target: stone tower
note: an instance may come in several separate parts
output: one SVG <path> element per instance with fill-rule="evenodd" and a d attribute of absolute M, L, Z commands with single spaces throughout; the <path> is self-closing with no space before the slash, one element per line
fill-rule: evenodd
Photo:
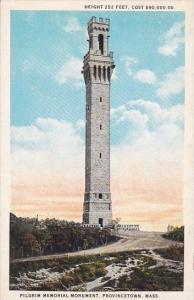
<path fill-rule="evenodd" d="M 113 53 L 108 51 L 109 27 L 109 19 L 98 18 L 92 17 L 88 24 L 89 46 L 89 50 L 84 57 L 84 62 L 83 71 L 86 88 L 86 138 L 85 161 L 85 189 L 83 215 L 83 224 L 106 226 L 111 225 L 112 221 L 112 211 L 110 187 L 110 82 L 113 69 L 115 67 L 113 61 Z"/>

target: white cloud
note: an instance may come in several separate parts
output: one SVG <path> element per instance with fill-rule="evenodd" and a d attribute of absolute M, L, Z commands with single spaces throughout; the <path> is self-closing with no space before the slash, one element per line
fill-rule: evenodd
<path fill-rule="evenodd" d="M 119 127 L 119 132 L 125 130 L 125 136 L 119 144 L 116 144 L 111 147 L 111 181 L 113 206 L 118 214 L 127 221 L 129 218 L 127 208 L 130 204 L 134 211 L 130 217 L 134 217 L 135 222 L 141 218 L 139 212 L 140 206 L 146 222 L 152 222 L 156 216 L 157 224 L 168 222 L 173 219 L 172 214 L 168 209 L 168 203 L 171 203 L 174 213 L 175 223 L 181 221 L 181 208 L 177 210 L 177 206 L 181 205 L 182 197 L 183 151 L 183 146 L 184 132 L 179 122 L 182 122 L 184 109 L 182 105 L 176 105 L 169 108 L 161 107 L 158 103 L 141 99 L 129 101 L 124 105 L 118 107 L 111 110 L 112 122 L 114 130 L 121 125 L 117 120 L 123 120 L 123 127 Z M 161 215 L 164 208 L 166 211 L 165 216 Z M 125 126 L 126 122 L 131 125 L 129 127 Z M 153 216 L 149 213 L 153 210 Z"/>
<path fill-rule="evenodd" d="M 143 70 L 139 70 L 135 75 L 134 78 L 138 80 L 143 83 L 151 84 L 155 84 L 157 82 L 157 78 L 154 72 L 150 70 L 146 69 L 141 69 Z"/>
<path fill-rule="evenodd" d="M 68 83 L 70 81 L 71 84 L 77 88 L 81 87 L 83 84 L 83 76 L 81 73 L 82 68 L 83 64 L 81 59 L 74 57 L 70 57 L 67 61 L 58 71 L 55 76 L 56 81 L 60 84 Z"/>
<path fill-rule="evenodd" d="M 111 78 L 113 80 L 119 79 L 118 78 L 116 69 L 113 69 L 113 72 Z"/>
<path fill-rule="evenodd" d="M 65 27 L 64 26 L 64 31 L 67 32 L 79 32 L 83 30 L 78 18 L 74 17 L 70 17 L 72 18 L 69 18 L 67 23 Z"/>
<path fill-rule="evenodd" d="M 79 133 L 76 124 L 74 125 L 72 123 L 65 120 L 59 120 L 48 118 L 49 119 L 38 118 L 32 125 L 20 127 L 12 127 L 12 167 L 14 178 L 17 180 L 26 182 L 33 178 L 32 184 L 36 183 L 39 184 L 49 184 L 50 181 L 53 184 L 60 184 L 62 181 L 70 183 L 75 178 L 80 179 L 80 172 L 83 172 L 84 164 L 84 142 Z"/>
<path fill-rule="evenodd" d="M 137 58 L 128 56 L 126 56 L 124 57 L 120 60 L 124 62 L 125 70 L 128 76 L 132 76 L 133 73 L 132 69 L 132 65 L 136 64 L 138 62 Z"/>
<path fill-rule="evenodd" d="M 148 69 L 140 69 L 139 71 L 135 71 L 134 68 L 135 65 L 138 64 L 138 59 L 134 57 L 126 56 L 120 60 L 124 62 L 124 66 L 126 74 L 129 76 L 133 77 L 133 78 L 138 80 L 143 83 L 149 84 L 153 84 L 152 85 L 157 83 L 157 77 L 154 72 Z"/>
<path fill-rule="evenodd" d="M 175 71 L 165 74 L 164 78 L 159 84 L 159 86 L 157 90 L 156 91 L 156 95 L 164 99 L 169 97 L 172 95 L 177 95 L 181 93 L 183 91 L 184 87 L 184 68 L 185 67 L 181 66 L 177 68 L 176 67 Z"/>
<path fill-rule="evenodd" d="M 119 123 L 127 121 L 130 125 L 132 128 L 136 130 L 141 129 L 145 127 L 147 123 L 149 118 L 148 117 L 146 114 L 144 114 L 137 110 L 125 110 L 117 120 L 117 123 Z"/>
<path fill-rule="evenodd" d="M 58 184 L 63 181 L 67 182 L 71 181 L 73 187 L 73 179 L 81 181 L 84 171 L 84 138 L 81 137 L 79 130 L 84 127 L 85 123 L 81 118 L 74 124 L 65 120 L 48 119 L 38 118 L 32 125 L 20 127 L 12 127 L 12 167 L 14 178 L 17 180 L 29 181 L 29 178 L 33 177 L 33 185 L 35 180 L 38 184 L 51 182 Z M 154 155 L 162 156 L 165 161 L 170 159 L 174 160 L 176 158 L 171 156 L 173 152 L 175 157 L 181 151 L 183 144 L 183 131 L 182 126 L 184 115 L 184 109 L 183 105 L 175 105 L 168 109 L 162 107 L 158 104 L 153 102 L 141 99 L 137 100 L 129 100 L 126 104 L 111 111 L 112 113 L 112 123 L 115 127 L 127 123 L 131 126 L 126 131 L 122 141 L 118 144 L 112 146 L 112 151 L 120 147 L 125 153 L 125 159 L 128 155 L 126 151 L 130 151 L 130 161 L 139 153 L 143 160 Z M 120 152 L 118 152 L 116 157 L 112 158 L 116 160 L 120 158 Z M 150 127 L 153 122 L 154 126 Z M 125 127 L 121 127 L 123 131 Z"/>
<path fill-rule="evenodd" d="M 128 109 L 135 108 L 133 107 L 137 108 L 142 111 L 142 110 L 146 113 L 152 118 L 154 118 L 154 117 L 158 119 L 160 118 L 162 113 L 162 109 L 159 103 L 147 100 L 142 99 L 139 99 L 135 100 L 129 100 L 126 105 Z"/>
<path fill-rule="evenodd" d="M 171 28 L 167 31 L 164 37 L 164 41 L 163 45 L 158 48 L 158 52 L 163 55 L 168 56 L 175 56 L 180 46 L 184 44 L 184 22 L 175 22 Z"/>
<path fill-rule="evenodd" d="M 46 119 L 42 118 L 37 118 L 34 124 L 26 126 L 20 127 L 12 127 L 12 141 L 14 149 L 19 146 L 21 149 L 24 145 L 24 149 L 35 150 L 39 150 L 41 144 L 41 149 L 52 150 L 53 146 L 56 147 L 56 150 L 62 146 L 74 146 L 81 143 L 81 137 L 76 133 L 76 129 L 71 123 L 64 120 L 60 120 L 49 118 Z"/>
<path fill-rule="evenodd" d="M 112 117 L 116 117 L 118 112 L 124 112 L 126 109 L 126 105 L 124 104 L 122 105 L 121 105 L 116 108 L 112 108 L 110 109 L 110 113 Z"/>
<path fill-rule="evenodd" d="M 138 109 L 149 116 L 150 122 L 154 125 L 158 125 L 163 123 L 164 122 L 171 122 L 183 126 L 184 120 L 184 105 L 182 104 L 178 104 L 168 108 L 162 107 L 159 103 L 142 99 L 137 99 L 139 100 L 129 100 L 126 105 L 127 110 L 128 109 L 134 109 L 134 108 Z"/>
<path fill-rule="evenodd" d="M 80 129 L 85 128 L 85 121 L 82 119 L 78 119 L 76 123 L 77 128 L 79 128 Z"/>
<path fill-rule="evenodd" d="M 157 206 L 162 202 L 167 210 L 166 204 L 170 202 L 174 206 L 181 202 L 181 197 L 183 157 L 183 147 L 184 131 L 180 123 L 183 119 L 184 107 L 181 105 L 175 105 L 170 108 L 161 107 L 158 103 L 141 99 L 136 100 L 129 100 L 126 104 L 111 110 L 112 124 L 116 131 L 116 127 L 121 125 L 117 120 L 123 120 L 123 127 L 119 127 L 119 130 L 125 130 L 125 136 L 120 143 L 112 146 L 111 151 L 111 170 L 112 186 L 117 188 L 112 192 L 116 204 L 116 195 L 113 193 L 121 194 L 125 193 L 126 197 L 125 201 L 126 205 L 132 201 L 138 201 L 144 211 L 144 205 L 150 212 L 150 205 L 155 207 L 155 213 L 157 213 Z M 128 122 L 129 126 L 124 126 Z M 124 210 L 121 209 L 124 216 Z M 130 194 L 132 198 L 129 200 Z M 151 217 L 147 216 L 148 220 Z"/>
<path fill-rule="evenodd" d="M 136 100 L 130 100 L 125 104 L 111 109 L 111 116 L 113 124 L 120 124 L 123 122 L 127 122 L 130 126 L 130 131 L 136 132 L 135 131 L 140 129 L 147 130 L 151 132 L 155 132 L 162 126 L 166 124 L 172 124 L 176 126 L 181 130 L 182 130 L 184 123 L 184 105 L 178 104 L 168 108 L 163 107 L 156 102 L 146 100 L 142 99 L 138 99 Z"/>
<path fill-rule="evenodd" d="M 167 113 L 167 117 L 171 120 L 172 120 L 172 122 L 183 125 L 184 123 L 184 112 L 185 114 L 184 106 L 180 104 L 176 104 L 178 105 L 175 105 L 170 108 L 169 109 Z"/>

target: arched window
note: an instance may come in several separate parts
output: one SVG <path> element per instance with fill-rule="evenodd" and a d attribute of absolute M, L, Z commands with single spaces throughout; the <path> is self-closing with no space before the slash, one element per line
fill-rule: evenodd
<path fill-rule="evenodd" d="M 107 75 L 109 82 L 110 80 L 110 67 L 108 67 L 107 70 Z"/>
<path fill-rule="evenodd" d="M 98 69 L 98 76 L 101 81 L 101 66 L 99 66 Z"/>
<path fill-rule="evenodd" d="M 106 80 L 106 69 L 104 65 L 103 68 L 103 79 Z"/>
<path fill-rule="evenodd" d="M 98 36 L 99 48 L 100 52 L 101 50 L 101 54 L 103 54 L 104 50 L 104 38 L 103 34 L 99 34 Z"/>
<path fill-rule="evenodd" d="M 96 80 L 96 65 L 94 65 L 94 76 Z"/>

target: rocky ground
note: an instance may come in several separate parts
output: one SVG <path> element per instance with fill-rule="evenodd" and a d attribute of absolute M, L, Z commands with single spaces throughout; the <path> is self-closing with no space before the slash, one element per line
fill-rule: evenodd
<path fill-rule="evenodd" d="M 182 245 L 172 245 L 167 248 L 129 251 L 125 251 L 117 253 L 96 255 L 89 255 L 57 259 L 45 260 L 41 262 L 33 262 L 13 263 L 11 266 L 10 290 L 41 290 L 64 291 L 154 291 L 177 291 L 183 289 L 183 271 L 184 267 L 183 258 L 184 251 Z"/>

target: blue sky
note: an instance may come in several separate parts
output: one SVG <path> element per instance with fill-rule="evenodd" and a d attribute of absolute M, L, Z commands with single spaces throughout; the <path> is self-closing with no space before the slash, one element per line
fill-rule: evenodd
<path fill-rule="evenodd" d="M 12 11 L 11 16 L 11 109 L 13 194 L 12 211 L 21 216 L 33 216 L 37 213 L 42 217 L 53 217 L 79 221 L 81 216 L 84 190 L 84 163 L 85 87 L 81 72 L 84 56 L 88 50 L 87 23 L 92 16 L 110 18 L 110 41 L 109 50 L 114 52 L 114 61 L 116 66 L 111 83 L 111 186 L 114 216 L 121 217 L 123 222 L 142 224 L 142 228 L 164 230 L 167 224 L 182 224 L 182 173 L 184 130 L 184 12 L 106 12 L 18 11 Z"/>
<path fill-rule="evenodd" d="M 167 100 L 156 94 L 159 84 L 146 84 L 134 77 L 139 70 L 150 70 L 155 74 L 158 82 L 162 82 L 166 74 L 173 72 L 177 68 L 184 65 L 184 47 L 178 44 L 179 49 L 175 49 L 175 55 L 163 55 L 158 50 L 165 42 L 165 36 L 175 23 L 184 21 L 184 13 L 180 12 L 83 12 L 57 12 L 13 11 L 11 17 L 11 124 L 17 126 L 21 126 L 33 123 L 35 119 L 39 117 L 48 118 L 65 119 L 75 122 L 80 119 L 84 119 L 85 107 L 85 91 L 80 72 L 80 63 L 74 78 L 67 74 L 65 83 L 57 79 L 57 75 L 68 60 L 75 58 L 81 61 L 88 47 L 86 31 L 88 21 L 93 15 L 110 18 L 111 22 L 110 41 L 109 49 L 114 52 L 114 59 L 116 66 L 116 79 L 112 80 L 111 93 L 111 107 L 116 107 L 125 103 L 130 99 L 137 99 L 142 98 L 146 100 L 157 102 L 164 107 L 169 107 L 175 104 L 183 102 L 183 91 L 170 95 Z M 115 142 L 119 137 L 113 129 L 112 141 Z M 123 128 L 118 128 L 119 133 Z"/>

